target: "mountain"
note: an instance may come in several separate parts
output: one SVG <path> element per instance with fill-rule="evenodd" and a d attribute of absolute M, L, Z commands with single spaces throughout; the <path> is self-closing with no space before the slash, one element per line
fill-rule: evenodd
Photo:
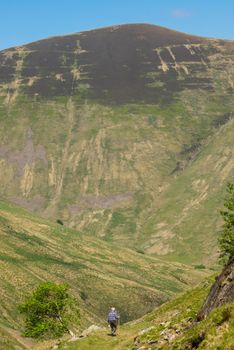
<path fill-rule="evenodd" d="M 192 284 L 196 283 L 210 272 L 181 264 L 171 263 L 123 248 L 119 248 L 110 243 L 95 238 L 87 236 L 58 224 L 42 219 L 22 209 L 0 201 L 0 260 L 1 264 L 0 275 L 1 284 L 0 293 L 1 300 L 0 309 L 0 350 L 16 349 L 14 346 L 18 345 L 18 349 L 33 348 L 35 344 L 19 336 L 23 329 L 23 320 L 18 309 L 18 305 L 23 302 L 40 283 L 47 281 L 68 284 L 71 293 L 75 298 L 81 310 L 81 321 L 80 328 L 85 328 L 93 322 L 103 324 L 110 305 L 116 305 L 121 312 L 121 320 L 124 322 L 141 316 L 172 297 L 177 293 L 188 288 Z"/>
<path fill-rule="evenodd" d="M 165 260 L 212 266 L 217 258 L 216 240 L 220 226 L 219 212 L 227 183 L 234 175 L 233 164 L 233 121 L 234 41 L 202 38 L 147 24 L 128 24 L 56 37 L 9 49 L 0 52 L 0 114 L 1 126 L 0 165 L 1 197 L 55 221 L 62 220 L 67 227 L 77 229 L 88 236 L 101 238 L 117 245 L 160 256 Z"/>

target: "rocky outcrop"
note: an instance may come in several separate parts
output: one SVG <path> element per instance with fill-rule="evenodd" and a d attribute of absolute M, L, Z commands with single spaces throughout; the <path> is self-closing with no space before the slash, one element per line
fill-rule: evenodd
<path fill-rule="evenodd" d="M 202 307 L 197 316 L 197 320 L 199 321 L 207 317 L 211 311 L 215 308 L 233 300 L 234 300 L 234 257 L 232 257 L 227 265 L 226 265 L 221 273 L 217 278 L 215 282 L 211 288 L 210 292 Z"/>

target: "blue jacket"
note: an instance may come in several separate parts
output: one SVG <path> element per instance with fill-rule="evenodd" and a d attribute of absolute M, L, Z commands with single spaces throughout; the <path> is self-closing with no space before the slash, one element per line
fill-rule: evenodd
<path fill-rule="evenodd" d="M 117 311 L 110 311 L 108 315 L 108 322 L 110 322 L 118 320 L 118 316 L 116 312 Z"/>

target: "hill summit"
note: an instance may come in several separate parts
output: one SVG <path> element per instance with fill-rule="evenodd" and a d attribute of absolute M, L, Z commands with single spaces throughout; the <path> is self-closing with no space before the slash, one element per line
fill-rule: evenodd
<path fill-rule="evenodd" d="M 194 36 L 181 33 L 161 27 L 147 24 L 129 24 L 110 27 L 46 39 L 17 48 L 4 51 L 1 57 L 0 61 L 3 66 L 1 70 L 2 82 L 11 81 L 16 72 L 13 68 L 17 67 L 18 77 L 23 80 L 23 92 L 31 96 L 38 94 L 45 97 L 76 95 L 81 90 L 85 90 L 88 97 L 99 99 L 106 103 L 147 102 L 153 103 L 170 101 L 173 93 L 188 88 L 212 88 L 212 82 L 206 77 L 195 78 L 190 72 L 198 69 L 205 73 L 208 61 L 208 55 L 213 49 L 212 41 Z M 175 79 L 177 75 L 184 75 L 186 79 Z M 157 86 L 151 87 L 155 80 L 159 82 Z"/>
<path fill-rule="evenodd" d="M 1 122 L 0 139 L 0 176 L 1 184 L 0 195 L 4 198 L 54 220 L 60 220 L 67 226 L 79 229 L 87 235 L 95 236 L 151 254 L 159 255 L 168 259 L 193 264 L 213 264 L 217 255 L 216 238 L 220 225 L 217 214 L 227 181 L 233 176 L 233 134 L 234 42 L 202 38 L 147 24 L 128 24 L 51 38 L 0 52 L 0 118 Z M 207 259 L 207 249 L 211 253 Z"/>

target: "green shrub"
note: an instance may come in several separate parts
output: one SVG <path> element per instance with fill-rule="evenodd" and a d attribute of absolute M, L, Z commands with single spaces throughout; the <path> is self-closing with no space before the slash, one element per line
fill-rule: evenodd
<path fill-rule="evenodd" d="M 219 241 L 221 252 L 221 257 L 225 257 L 229 259 L 233 257 L 234 255 L 234 184 L 229 183 L 227 186 L 227 197 L 225 198 L 224 205 L 226 209 L 220 212 L 223 218 L 224 222 L 223 228 Z"/>
<path fill-rule="evenodd" d="M 74 307 L 74 302 L 68 293 L 68 286 L 61 284 L 61 285 L 50 282 L 46 282 L 41 284 L 23 304 L 19 305 L 20 312 L 24 314 L 26 318 L 25 321 L 25 327 L 24 336 L 36 338 L 51 338 L 60 336 L 69 331 L 68 327 L 69 325 L 69 321 L 78 321 L 79 317 L 79 311 L 77 307 Z"/>
<path fill-rule="evenodd" d="M 63 221 L 61 219 L 57 219 L 57 221 L 56 222 L 61 225 L 64 225 Z"/>
<path fill-rule="evenodd" d="M 88 296 L 86 292 L 85 291 L 81 291 L 80 294 L 81 299 L 85 301 L 86 300 L 88 299 Z"/>
<path fill-rule="evenodd" d="M 136 252 L 141 254 L 145 254 L 145 252 L 141 249 L 136 249 Z"/>
<path fill-rule="evenodd" d="M 194 268 L 197 269 L 205 269 L 205 265 L 201 264 L 197 265 L 195 265 Z"/>

